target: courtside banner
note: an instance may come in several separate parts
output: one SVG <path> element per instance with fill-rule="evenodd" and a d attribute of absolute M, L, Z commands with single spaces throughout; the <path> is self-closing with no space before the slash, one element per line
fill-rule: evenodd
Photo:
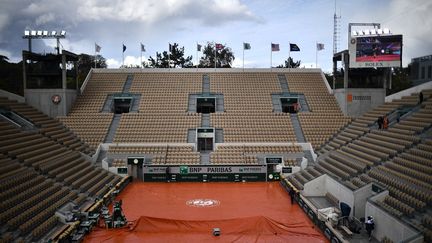
<path fill-rule="evenodd" d="M 267 173 L 267 167 L 262 165 L 257 166 L 170 166 L 169 174 L 232 174 L 234 173 L 237 174 L 263 173 Z M 166 174 L 166 166 L 143 166 L 143 174 Z"/>

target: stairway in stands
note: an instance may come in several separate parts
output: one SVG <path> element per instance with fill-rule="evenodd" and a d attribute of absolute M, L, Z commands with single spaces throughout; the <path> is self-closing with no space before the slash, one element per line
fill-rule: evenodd
<path fill-rule="evenodd" d="M 114 114 L 114 116 L 109 127 L 108 132 L 105 138 L 104 143 L 112 143 L 117 129 L 120 123 L 121 115 L 122 114 Z"/>
<path fill-rule="evenodd" d="M 134 75 L 133 74 L 129 74 L 126 79 L 125 84 L 124 84 L 122 92 L 125 93 L 129 93 L 130 88 L 132 84 L 134 77 Z"/>
<path fill-rule="evenodd" d="M 210 79 L 209 75 L 205 74 L 204 74 L 202 78 L 202 93 L 205 94 L 209 94 L 210 92 Z"/>
<path fill-rule="evenodd" d="M 278 74 L 278 78 L 280 85 L 281 88 L 283 93 L 289 93 L 289 91 L 290 93 L 288 84 L 285 74 Z"/>
<path fill-rule="evenodd" d="M 297 142 L 301 143 L 305 143 L 306 141 L 301 124 L 298 117 L 298 114 L 294 113 L 290 115 L 291 122 L 293 127 Z M 278 78 L 280 85 L 283 94 L 287 94 L 290 93 L 289 88 L 288 82 L 285 74 L 278 74 Z M 308 112 L 310 111 L 305 98 L 304 94 L 298 94 L 300 106 L 301 106 L 301 112 Z M 310 166 L 311 165 L 315 163 L 311 150 L 305 150 L 304 153 L 305 153 L 305 157 L 308 161 Z M 278 110 L 282 111 L 279 108 L 275 110 Z"/>
<path fill-rule="evenodd" d="M 204 74 L 202 78 L 202 93 L 203 95 L 207 95 L 210 94 L 210 79 L 209 75 L 205 74 Z M 210 118 L 210 114 L 201 114 L 201 127 L 210 127 L 211 123 Z M 200 155 L 200 164 L 210 164 L 210 153 L 208 152 L 201 152 Z"/>
<path fill-rule="evenodd" d="M 210 114 L 202 114 L 201 117 L 201 127 L 210 127 Z"/>
<path fill-rule="evenodd" d="M 294 113 L 292 114 L 290 114 L 291 122 L 293 126 L 297 141 L 298 142 L 302 143 L 306 142 L 305 139 L 301 126 L 300 121 L 299 123 L 298 115 Z"/>
<path fill-rule="evenodd" d="M 122 114 L 114 114 L 113 118 L 110 125 L 106 136 L 104 140 L 104 143 L 112 143 L 114 139 L 116 132 L 117 129 L 120 123 L 121 118 Z M 129 93 L 130 87 L 132 86 L 133 78 L 134 80 L 134 75 L 130 74 L 127 77 L 123 87 L 122 93 Z M 136 104 L 133 105 L 136 106 Z M 138 102 L 133 102 L 136 103 Z"/>

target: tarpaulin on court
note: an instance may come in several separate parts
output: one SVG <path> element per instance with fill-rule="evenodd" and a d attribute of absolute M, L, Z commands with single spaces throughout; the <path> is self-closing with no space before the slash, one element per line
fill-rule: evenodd
<path fill-rule="evenodd" d="M 120 229 L 105 229 L 97 228 L 85 238 L 85 242 L 236 242 L 328 242 L 322 234 L 313 224 L 308 217 L 298 205 L 291 205 L 289 196 L 278 183 L 138 183 L 134 182 L 123 191 L 118 198 L 123 200 L 123 209 L 126 216 L 131 223 L 129 227 Z M 221 235 L 216 237 L 212 234 L 213 228 L 220 228 Z"/>

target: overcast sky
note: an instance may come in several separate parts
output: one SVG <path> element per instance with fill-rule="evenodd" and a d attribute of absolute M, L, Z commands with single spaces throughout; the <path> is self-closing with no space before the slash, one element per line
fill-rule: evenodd
<path fill-rule="evenodd" d="M 194 56 L 192 61 L 196 62 L 196 42 L 203 44 L 209 41 L 214 41 L 231 47 L 235 55 L 234 67 L 242 67 L 242 42 L 251 43 L 252 50 L 245 51 L 245 67 L 250 68 L 256 67 L 263 68 L 270 66 L 270 42 L 280 43 L 280 52 L 273 52 L 273 66 L 280 64 L 288 57 L 288 43 L 295 43 L 301 48 L 300 52 L 290 53 L 294 60 L 301 60 L 306 67 L 315 66 L 317 42 L 325 44 L 325 50 L 318 52 L 318 65 L 326 71 L 331 69 L 333 29 L 334 0 L 71 0 L 67 1 L 51 0 L 0 0 L 0 54 L 5 55 L 15 62 L 21 60 L 21 51 L 27 48 L 27 41 L 22 39 L 23 31 L 27 29 L 40 30 L 67 30 L 67 38 L 61 40 L 62 47 L 73 52 L 93 54 L 95 42 L 102 47 L 101 53 L 107 60 L 109 67 L 114 68 L 122 64 L 122 43 L 126 44 L 125 64 L 140 64 L 140 41 L 146 46 L 146 52 L 142 54 L 144 59 L 158 51 L 168 50 L 168 42 L 176 42 L 185 47 L 186 54 Z M 378 22 L 396 34 L 404 34 L 403 59 L 404 67 L 414 57 L 432 54 L 432 0 L 338 0 L 337 11 L 341 16 L 341 34 L 339 50 L 347 49 L 347 23 L 360 22 Z M 32 42 L 34 52 L 54 52 L 55 40 L 37 40 Z"/>

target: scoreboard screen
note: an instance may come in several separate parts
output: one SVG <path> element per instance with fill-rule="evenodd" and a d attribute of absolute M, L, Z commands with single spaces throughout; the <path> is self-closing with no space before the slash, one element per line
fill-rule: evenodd
<path fill-rule="evenodd" d="M 378 36 L 367 36 L 351 37 L 349 45 L 350 57 L 350 68 L 360 68 L 383 67 L 398 67 L 401 65 L 402 57 L 402 35 L 382 35 Z"/>

